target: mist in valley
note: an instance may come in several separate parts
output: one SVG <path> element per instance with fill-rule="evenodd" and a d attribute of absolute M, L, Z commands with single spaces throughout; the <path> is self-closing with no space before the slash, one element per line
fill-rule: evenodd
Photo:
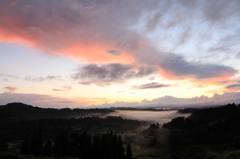
<path fill-rule="evenodd" d="M 187 117 L 191 114 L 184 114 L 177 111 L 179 110 L 172 110 L 162 111 L 140 110 L 116 110 L 116 111 L 109 114 L 107 115 L 114 116 L 120 116 L 123 118 L 135 120 L 145 121 L 150 122 L 155 122 L 161 124 L 163 124 L 170 121 L 174 118 L 181 116 Z"/>

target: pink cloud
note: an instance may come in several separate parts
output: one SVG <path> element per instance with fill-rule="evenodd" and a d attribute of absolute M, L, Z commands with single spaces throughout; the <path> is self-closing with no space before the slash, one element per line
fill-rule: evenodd
<path fill-rule="evenodd" d="M 13 93 L 17 90 L 17 86 L 7 86 L 9 87 L 5 87 L 3 88 L 9 91 L 9 93 Z"/>
<path fill-rule="evenodd" d="M 217 78 L 225 79 L 234 76 L 238 71 L 231 67 L 218 64 L 212 64 L 188 62 L 185 58 L 174 53 L 166 53 L 154 47 L 145 35 L 129 29 L 135 23 L 131 23 L 142 17 L 146 13 L 159 8 L 160 3 L 149 1 L 140 0 L 124 1 L 113 1 L 109 0 L 104 3 L 100 3 L 97 1 L 92 2 L 88 1 L 82 3 L 82 1 L 53 1 L 46 0 L 36 1 L 22 0 L 21 3 L 14 2 L 13 6 L 9 6 L 7 2 L 3 2 L 0 8 L 0 41 L 9 42 L 25 42 L 34 49 L 41 50 L 74 58 L 82 62 L 107 63 L 118 63 L 125 64 L 134 63 L 140 65 L 144 65 L 157 66 L 162 77 L 170 79 L 186 78 L 207 79 Z M 62 91 L 62 89 L 54 89 L 54 91 Z M 150 28 L 154 28 L 154 22 L 152 24 Z"/>

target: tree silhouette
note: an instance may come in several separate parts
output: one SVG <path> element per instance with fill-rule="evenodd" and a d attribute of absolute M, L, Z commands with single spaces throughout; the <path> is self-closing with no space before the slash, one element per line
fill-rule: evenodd
<path fill-rule="evenodd" d="M 126 159 L 132 159 L 132 149 L 130 143 L 127 144 L 126 153 Z"/>
<path fill-rule="evenodd" d="M 51 154 L 52 152 L 52 143 L 51 139 L 48 139 L 48 140 L 43 147 L 43 154 L 46 155 L 46 156 Z"/>
<path fill-rule="evenodd" d="M 30 154 L 37 155 L 41 155 L 42 153 L 42 147 L 43 143 L 42 134 L 41 128 L 40 127 L 34 130 L 30 144 Z"/>
<path fill-rule="evenodd" d="M 30 145 L 29 139 L 29 135 L 28 135 L 23 142 L 21 146 L 21 151 L 19 151 L 23 154 L 29 154 L 29 143 Z"/>

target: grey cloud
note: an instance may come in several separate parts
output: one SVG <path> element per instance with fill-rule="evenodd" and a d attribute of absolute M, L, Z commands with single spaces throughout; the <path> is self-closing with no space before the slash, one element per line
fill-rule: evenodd
<path fill-rule="evenodd" d="M 234 82 L 231 80 L 224 80 L 222 81 L 217 81 L 214 83 L 226 84 L 227 83 Z"/>
<path fill-rule="evenodd" d="M 218 51 L 229 52 L 229 51 L 231 48 L 240 44 L 240 31 L 238 31 L 240 30 L 236 31 L 233 33 L 226 35 L 220 39 L 219 39 L 215 45 L 208 49 L 210 50 L 207 51 Z"/>
<path fill-rule="evenodd" d="M 157 12 L 152 15 L 150 15 L 150 17 L 148 19 L 146 26 L 149 31 L 152 31 L 156 29 L 156 28 L 163 18 L 163 14 L 162 16 L 161 12 Z"/>
<path fill-rule="evenodd" d="M 240 4 L 239 1 L 235 0 L 231 1 L 217 0 L 219 1 L 205 1 L 208 3 L 204 3 L 204 12 L 202 13 L 206 13 L 203 15 L 207 18 L 206 19 L 214 23 L 223 24 L 227 22 L 225 21 L 229 21 L 236 17 L 237 17 L 240 15 L 239 8 Z"/>
<path fill-rule="evenodd" d="M 140 102 L 124 102 L 120 101 L 113 103 L 107 103 L 100 105 L 94 106 L 97 107 L 136 107 L 140 106 L 147 107 L 164 107 L 162 108 L 171 107 L 180 107 L 178 106 L 185 107 L 207 106 L 218 105 L 224 105 L 230 103 L 240 103 L 240 92 L 230 92 L 228 93 L 223 93 L 222 95 L 218 94 L 215 94 L 211 97 L 203 96 L 198 96 L 191 98 L 180 98 L 172 96 L 165 96 L 161 97 L 151 100 L 147 100 L 145 99 Z"/>
<path fill-rule="evenodd" d="M 134 86 L 131 88 L 136 89 L 152 89 L 161 88 L 167 87 L 171 86 L 167 84 L 162 84 L 155 82 L 151 83 L 150 83 L 137 86 Z"/>
<path fill-rule="evenodd" d="M 177 77 L 192 76 L 198 79 L 207 78 L 217 77 L 221 77 L 223 73 L 224 74 L 228 75 L 226 76 L 231 76 L 238 72 L 238 71 L 231 67 L 222 65 L 212 64 L 207 64 L 191 63 L 186 61 L 182 56 L 171 53 L 167 53 L 157 54 L 156 52 L 155 58 L 147 59 L 142 59 L 144 58 L 140 59 L 150 63 L 154 63 L 160 66 L 166 73 L 170 72 L 173 76 Z"/>
<path fill-rule="evenodd" d="M 61 80 L 62 77 L 60 76 L 56 76 L 50 75 L 45 78 L 48 80 Z"/>
<path fill-rule="evenodd" d="M 62 80 L 62 76 L 58 76 L 50 75 L 49 76 L 43 77 L 38 77 L 26 76 L 24 79 L 24 80 L 34 82 L 38 82 L 51 81 L 58 80 Z"/>
<path fill-rule="evenodd" d="M 238 53 L 237 53 L 235 57 L 238 59 L 240 59 L 240 52 Z"/>
<path fill-rule="evenodd" d="M 0 73 L 0 77 L 14 79 L 19 79 L 19 77 L 11 74 Z"/>
<path fill-rule="evenodd" d="M 117 56 L 123 55 L 122 54 L 122 53 L 116 50 L 107 50 L 107 53 Z"/>
<path fill-rule="evenodd" d="M 34 77 L 29 76 L 25 77 L 26 82 L 27 81 L 36 82 L 41 82 L 45 81 L 45 78 L 43 77 Z"/>
<path fill-rule="evenodd" d="M 63 103 L 67 103 L 65 104 L 72 103 L 77 103 L 73 101 L 54 101 L 52 102 Z"/>
<path fill-rule="evenodd" d="M 63 89 L 51 89 L 54 91 L 68 91 L 72 89 L 72 87 L 70 86 L 62 86 Z"/>
<path fill-rule="evenodd" d="M 24 38 L 34 39 L 34 47 L 57 52 L 61 49 L 70 47 L 76 44 L 97 44 L 101 46 L 108 44 L 114 48 L 118 48 L 120 52 L 129 53 L 139 62 L 148 65 L 155 65 L 165 70 L 165 74 L 172 74 L 179 77 L 192 76 L 196 78 L 207 78 L 218 77 L 222 74 L 227 72 L 228 76 L 234 75 L 237 71 L 233 68 L 226 66 L 214 64 L 198 64 L 187 61 L 182 56 L 172 53 L 163 53 L 151 45 L 145 47 L 138 43 L 141 41 L 150 43 L 146 35 L 139 31 L 135 30 L 134 25 L 138 25 L 144 23 L 147 29 L 151 31 L 155 29 L 159 29 L 159 36 L 168 29 L 174 29 L 167 32 L 171 34 L 167 40 L 176 47 L 179 44 L 187 44 L 192 37 L 194 32 L 201 32 L 198 34 L 204 34 L 206 30 L 202 31 L 198 29 L 198 24 L 211 25 L 213 29 L 217 29 L 219 24 L 228 26 L 234 21 L 239 21 L 240 13 L 238 0 L 226 1 L 212 0 L 211 2 L 206 0 L 190 0 L 172 1 L 168 0 L 158 1 L 134 0 L 129 1 L 125 0 L 120 1 L 116 0 L 97 0 L 93 1 L 77 0 L 62 1 L 54 0 L 43 0 L 39 1 L 25 0 L 21 0 L 14 9 L 9 8 L 8 2 L 2 2 L 0 9 L 4 14 L 0 14 L 0 28 L 8 35 L 24 36 Z M 83 72 L 75 74 L 72 78 L 79 79 L 81 75 L 86 75 L 84 82 L 108 82 L 122 80 L 133 77 L 141 77 L 140 73 L 130 71 L 130 68 L 113 66 L 99 66 L 84 67 Z M 24 25 L 21 29 L 17 26 L 13 26 L 5 21 L 3 15 L 10 15 L 14 19 L 19 19 Z M 123 76 L 115 75 L 113 71 L 107 70 L 111 69 L 123 74 Z M 30 80 L 37 81 L 41 81 L 44 79 L 38 78 L 29 79 Z M 172 41 L 171 37 L 176 37 L 175 42 Z M 33 7 L 26 9 L 26 4 Z M 146 68 L 141 74 L 147 73 Z M 193 29 L 189 31 L 186 26 Z M 141 19 L 146 16 L 150 18 Z M 71 56 L 79 56 L 75 54 Z M 95 76 L 92 72 L 96 72 Z M 161 39 L 158 41 L 165 41 Z"/>
<path fill-rule="evenodd" d="M 89 64 L 79 69 L 77 73 L 72 75 L 72 78 L 76 80 L 82 80 L 81 84 L 87 84 L 96 83 L 100 84 L 101 83 L 106 83 L 110 84 L 112 82 L 122 82 L 128 79 L 135 78 L 140 78 L 157 72 L 158 70 L 156 67 L 152 66 L 143 66 L 136 69 L 138 70 L 133 70 L 137 68 L 133 65 L 127 64 L 129 65 L 120 64 L 116 63 L 112 63 L 112 64 L 99 65 L 95 64 Z"/>
<path fill-rule="evenodd" d="M 227 89 L 240 89 L 240 84 L 234 84 L 232 85 L 226 86 Z"/>

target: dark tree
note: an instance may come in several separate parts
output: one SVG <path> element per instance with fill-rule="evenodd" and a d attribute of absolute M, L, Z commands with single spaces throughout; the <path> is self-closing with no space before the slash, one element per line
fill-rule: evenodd
<path fill-rule="evenodd" d="M 2 140 L 0 140 L 0 151 L 4 151 L 8 149 L 8 145 L 6 141 Z"/>
<path fill-rule="evenodd" d="M 42 134 L 41 128 L 40 127 L 34 130 L 30 144 L 30 154 L 35 155 L 40 155 L 42 154 L 42 150 L 43 146 L 42 148 L 43 143 Z"/>
<path fill-rule="evenodd" d="M 52 152 L 52 142 L 50 138 L 45 144 L 43 147 L 43 154 L 46 155 L 50 155 Z"/>
<path fill-rule="evenodd" d="M 124 149 L 122 140 L 120 135 L 118 136 L 117 147 L 117 151 L 116 149 L 117 153 L 116 152 L 117 155 L 117 159 L 123 159 L 124 157 Z"/>
<path fill-rule="evenodd" d="M 27 136 L 23 142 L 21 146 L 21 153 L 24 154 L 29 154 L 29 143 L 30 145 L 29 140 L 29 136 Z"/>
<path fill-rule="evenodd" d="M 128 143 L 126 150 L 126 159 L 132 159 L 132 149 L 130 143 Z"/>

